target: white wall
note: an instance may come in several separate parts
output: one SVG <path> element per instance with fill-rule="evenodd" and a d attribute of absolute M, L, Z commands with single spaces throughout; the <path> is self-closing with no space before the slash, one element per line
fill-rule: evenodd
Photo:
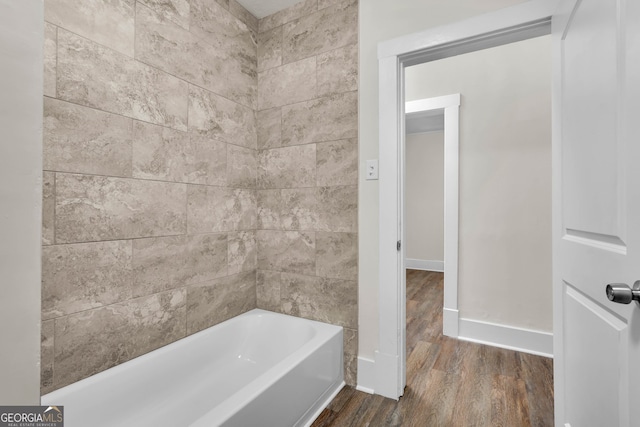
<path fill-rule="evenodd" d="M 459 266 L 459 317 L 548 332 L 552 330 L 551 246 L 551 36 L 545 36 L 410 67 L 406 71 L 406 100 L 408 101 L 461 92 L 460 121 Z"/>
<path fill-rule="evenodd" d="M 359 184 L 359 357 L 373 359 L 378 343 L 378 188 L 377 181 L 366 181 L 364 175 L 364 161 L 378 157 L 378 76 L 377 45 L 382 41 L 439 26 L 525 2 L 524 0 L 400 0 L 396 1 L 382 0 L 366 0 L 359 3 L 360 42 L 359 65 L 360 70 L 359 91 L 359 158 L 361 162 Z"/>
<path fill-rule="evenodd" d="M 410 259 L 428 261 L 444 261 L 444 133 L 440 131 L 426 133 L 410 134 L 406 136 L 406 152 L 405 212 L 406 230 L 406 258 Z"/>
<path fill-rule="evenodd" d="M 42 54 L 44 21 L 42 0 L 0 0 L 0 116 L 0 128 L 2 132 L 0 143 L 0 286 L 0 382 L 0 405 L 39 405 L 40 309 L 40 262 L 42 139 L 43 64 Z"/>

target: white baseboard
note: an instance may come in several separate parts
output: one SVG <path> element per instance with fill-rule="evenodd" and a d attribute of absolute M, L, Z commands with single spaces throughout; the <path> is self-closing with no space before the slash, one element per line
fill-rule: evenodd
<path fill-rule="evenodd" d="M 375 362 L 374 360 L 362 357 L 358 357 L 357 362 L 357 384 L 356 389 L 370 394 L 374 394 L 374 390 L 376 377 Z"/>
<path fill-rule="evenodd" d="M 459 318 L 458 310 L 445 308 L 443 312 L 443 331 L 445 335 L 455 337 L 461 340 L 513 350 L 546 357 L 553 358 L 553 334 L 545 332 L 463 318 Z M 397 400 L 397 391 L 383 385 L 389 383 L 388 378 L 377 378 L 376 361 L 377 360 L 384 364 L 393 365 L 398 362 L 396 357 L 389 357 L 376 351 L 376 360 L 370 359 L 363 357 L 358 357 L 357 368 L 357 390 L 371 394 L 380 394 Z M 378 383 L 378 390 L 375 389 Z"/>
<path fill-rule="evenodd" d="M 553 333 L 532 330 L 470 319 L 460 318 L 458 322 L 459 331 L 458 338 L 462 340 L 474 342 L 547 357 L 553 357 Z"/>
<path fill-rule="evenodd" d="M 458 322 L 459 318 L 459 311 L 456 309 L 446 308 L 446 306 L 443 310 L 443 335 L 456 338 L 459 336 L 459 326 Z"/>
<path fill-rule="evenodd" d="M 398 390 L 397 377 L 399 370 L 399 355 L 375 351 L 375 384 L 374 389 L 376 394 L 396 400 L 402 395 L 402 390 Z"/>
<path fill-rule="evenodd" d="M 405 261 L 405 267 L 408 269 L 420 270 L 429 271 L 440 272 L 444 272 L 444 261 L 430 260 L 426 260 L 414 259 L 406 258 Z"/>

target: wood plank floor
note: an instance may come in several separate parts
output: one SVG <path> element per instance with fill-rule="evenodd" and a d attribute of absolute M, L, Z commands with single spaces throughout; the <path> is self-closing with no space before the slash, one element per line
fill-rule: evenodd
<path fill-rule="evenodd" d="M 313 423 L 312 427 L 341 426 L 414 426 L 418 427 L 439 426 L 465 427 L 470 426 L 500 426 L 509 427 L 532 426 L 553 426 L 553 394 L 552 359 L 452 339 L 442 335 L 443 275 L 439 273 L 409 270 L 407 274 L 407 385 L 404 396 L 398 401 L 364 393 L 346 386 Z"/>

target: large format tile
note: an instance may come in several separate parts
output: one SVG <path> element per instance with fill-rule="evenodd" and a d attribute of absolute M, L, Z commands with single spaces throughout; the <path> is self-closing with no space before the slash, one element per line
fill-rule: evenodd
<path fill-rule="evenodd" d="M 254 107 L 256 95 L 256 71 L 255 44 L 251 38 L 240 35 L 232 38 L 220 36 L 214 47 L 197 36 L 138 3 L 136 15 L 136 58 L 145 63 L 177 76 L 191 83 L 226 97 L 247 106 Z"/>
<path fill-rule="evenodd" d="M 191 0 L 191 25 L 190 30 L 199 38 L 206 40 L 212 44 L 216 44 L 221 37 L 233 38 L 239 35 L 248 33 L 249 29 L 246 24 L 232 14 L 229 10 L 228 1 L 226 8 L 215 0 Z"/>
<path fill-rule="evenodd" d="M 358 0 L 318 0 L 318 10 L 321 10 L 331 6 L 342 5 L 344 6 L 349 5 L 356 5 L 358 4 Z"/>
<path fill-rule="evenodd" d="M 71 102 L 182 130 L 186 130 L 188 101 L 188 84 L 173 76 L 64 30 L 58 29 L 58 57 L 57 88 L 58 98 Z"/>
<path fill-rule="evenodd" d="M 127 361 L 177 340 L 185 336 L 186 314 L 186 290 L 180 289 L 136 299 L 67 316 L 56 320 L 55 329 L 55 387 L 59 388 Z"/>
<path fill-rule="evenodd" d="M 189 96 L 189 130 L 193 132 L 233 144 L 255 149 L 257 148 L 256 116 L 254 110 L 229 100 L 209 91 L 190 85 Z"/>
<path fill-rule="evenodd" d="M 168 19 L 186 29 L 189 29 L 190 15 L 190 0 L 137 0 L 152 9 L 165 18 Z"/>
<path fill-rule="evenodd" d="M 317 186 L 357 185 L 358 176 L 358 151 L 357 138 L 352 139 L 326 142 L 316 144 Z"/>
<path fill-rule="evenodd" d="M 353 138 L 357 137 L 358 127 L 358 119 L 357 92 L 350 92 L 342 94 L 313 100 L 282 107 L 282 146 L 294 145 Z"/>
<path fill-rule="evenodd" d="M 203 186 L 189 186 L 188 193 L 188 233 L 207 233 L 228 231 L 251 230 L 256 228 L 256 199 L 255 190 L 245 189 L 237 189 Z"/>
<path fill-rule="evenodd" d="M 357 280 L 357 274 L 358 242 L 357 234 L 353 233 L 316 232 L 316 275 L 322 277 L 352 280 Z"/>
<path fill-rule="evenodd" d="M 258 229 L 281 230 L 315 230 L 318 222 L 318 212 L 315 188 L 301 188 L 297 189 L 284 189 L 258 190 L 257 195 L 258 217 Z"/>
<path fill-rule="evenodd" d="M 252 188 L 256 188 L 257 160 L 257 154 L 256 150 L 237 146 L 229 144 L 227 148 L 227 185 L 231 187 Z"/>
<path fill-rule="evenodd" d="M 351 328 L 357 328 L 357 282 L 343 280 L 322 278 L 297 274 L 282 273 L 280 277 L 281 283 L 280 289 L 281 299 L 281 309 L 283 313 Z"/>
<path fill-rule="evenodd" d="M 281 26 L 258 35 L 257 60 L 258 72 L 262 71 L 282 65 L 282 28 Z"/>
<path fill-rule="evenodd" d="M 219 68 L 220 76 L 225 83 L 220 90 L 221 94 L 255 110 L 257 106 L 257 41 L 252 32 L 247 32 L 232 38 L 222 38 L 218 43 L 213 45 L 214 51 L 223 53 L 220 57 Z"/>
<path fill-rule="evenodd" d="M 45 22 L 44 33 L 44 43 L 43 54 L 44 64 L 43 75 L 44 81 L 43 88 L 45 96 L 54 97 L 56 96 L 56 79 L 57 57 L 57 27 L 49 23 Z"/>
<path fill-rule="evenodd" d="M 228 236 L 228 274 L 235 274 L 244 271 L 249 271 L 257 269 L 257 252 L 256 231 L 249 231 L 231 232 Z"/>
<path fill-rule="evenodd" d="M 173 22 L 168 18 L 138 3 L 136 7 L 136 59 L 179 77 L 185 80 L 203 86 L 205 77 L 204 72 L 208 64 L 207 45 L 185 28 Z"/>
<path fill-rule="evenodd" d="M 207 157 L 198 152 L 188 133 L 164 127 L 137 121 L 134 123 L 133 164 L 133 177 L 138 178 L 191 183 L 206 184 L 209 166 Z"/>
<path fill-rule="evenodd" d="M 258 270 L 256 284 L 257 304 L 257 308 L 277 312 L 281 311 L 280 297 L 281 273 L 272 271 Z"/>
<path fill-rule="evenodd" d="M 282 188 L 305 187 L 312 187 L 316 185 L 316 146 L 313 144 L 300 146 L 278 148 L 259 151 L 258 156 L 258 163 L 257 184 L 258 188 Z"/>
<path fill-rule="evenodd" d="M 41 322 L 41 343 L 40 366 L 40 381 L 41 383 L 40 390 L 41 396 L 53 390 L 54 361 L 54 320 L 50 320 Z"/>
<path fill-rule="evenodd" d="M 45 172 L 43 174 L 42 194 L 43 192 L 42 213 L 42 245 L 49 245 L 54 244 L 55 203 L 55 174 L 52 172 Z"/>
<path fill-rule="evenodd" d="M 357 366 L 358 344 L 358 333 L 357 329 L 345 328 L 343 330 L 344 370 L 345 382 L 349 385 L 354 387 L 357 383 Z"/>
<path fill-rule="evenodd" d="M 219 279 L 209 283 L 194 286 L 187 288 L 187 333 L 191 334 L 209 327 L 256 308 L 256 271 L 249 271 Z"/>
<path fill-rule="evenodd" d="M 318 222 L 317 226 L 318 230 L 338 232 L 357 232 L 357 211 L 358 195 L 356 186 L 341 186 L 339 187 L 318 187 L 316 196 L 318 205 Z"/>
<path fill-rule="evenodd" d="M 134 53 L 134 14 L 135 0 L 45 0 L 45 20 L 51 23 L 66 29 L 126 55 L 132 57 Z"/>
<path fill-rule="evenodd" d="M 259 21 L 259 31 L 262 33 L 284 24 L 293 20 L 315 12 L 317 9 L 318 0 L 303 0 L 290 7 L 275 13 L 264 18 Z"/>
<path fill-rule="evenodd" d="M 357 4 L 344 3 L 329 7 L 286 24 L 283 28 L 283 63 L 288 63 L 350 44 L 355 44 L 358 40 L 358 11 Z"/>
<path fill-rule="evenodd" d="M 205 234 L 192 236 L 175 236 L 133 240 L 133 288 L 134 296 L 146 295 L 208 281 L 220 277 L 226 276 L 228 271 L 227 234 Z"/>
<path fill-rule="evenodd" d="M 254 16 L 237 1 L 235 0 L 229 0 L 229 11 L 242 22 L 250 29 L 254 32 L 258 32 L 258 19 Z"/>
<path fill-rule="evenodd" d="M 199 39 L 210 45 L 206 54 L 210 59 L 209 70 L 205 70 L 211 81 L 209 86 L 204 86 L 217 93 L 251 108 L 255 108 L 257 88 L 257 40 L 251 29 L 244 23 L 242 19 L 250 20 L 250 15 L 242 13 L 243 8 L 232 4 L 228 11 L 213 0 L 193 0 L 191 6 L 191 32 Z M 239 19 L 233 14 L 240 15 Z"/>
<path fill-rule="evenodd" d="M 261 110 L 292 104 L 315 98 L 316 94 L 316 58 L 312 57 L 306 59 L 263 71 L 258 74 L 258 109 Z"/>
<path fill-rule="evenodd" d="M 109 240 L 182 234 L 186 232 L 186 184 L 180 184 L 107 177 L 64 174 L 56 174 L 56 243 L 67 243 L 88 241 Z"/>
<path fill-rule="evenodd" d="M 354 91 L 358 89 L 358 44 L 350 44 L 350 45 L 321 54 L 317 56 L 317 96 L 326 96 L 346 92 Z"/>
<path fill-rule="evenodd" d="M 102 242 L 47 246 L 42 248 L 42 318 L 46 320 L 127 300 L 132 297 L 132 254 L 131 241 L 110 241 Z"/>
<path fill-rule="evenodd" d="M 44 170 L 128 177 L 132 176 L 132 155 L 133 126 L 132 119 L 109 113 L 45 97 L 44 102 L 43 165 Z"/>
<path fill-rule="evenodd" d="M 311 232 L 257 230 L 258 254 L 258 268 L 262 270 L 280 271 L 314 275 L 316 270 L 316 242 L 315 233 Z"/>
<path fill-rule="evenodd" d="M 190 136 L 192 147 L 195 157 L 194 170 L 199 171 L 206 170 L 205 183 L 209 185 L 226 186 L 227 182 L 227 144 L 212 138 L 205 135 L 191 134 Z M 192 181 L 197 184 L 202 180 L 199 178 Z"/>
<path fill-rule="evenodd" d="M 257 112 L 257 119 L 258 149 L 276 148 L 281 146 L 281 136 L 282 112 L 281 108 L 274 108 Z"/>

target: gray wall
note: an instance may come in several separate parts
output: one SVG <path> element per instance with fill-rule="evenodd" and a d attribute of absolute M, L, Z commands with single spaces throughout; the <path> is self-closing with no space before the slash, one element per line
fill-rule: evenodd
<path fill-rule="evenodd" d="M 406 240 L 406 258 L 424 261 L 444 261 L 444 132 L 439 131 L 425 133 L 407 134 L 406 139 L 405 159 L 406 167 L 405 200 Z"/>
<path fill-rule="evenodd" d="M 113 0 L 108 1 L 46 0 L 45 17 L 44 184 L 42 307 L 42 392 L 49 392 L 145 353 L 256 307 L 256 158 L 257 138 L 255 108 L 257 100 L 256 41 L 257 21 L 234 1 L 196 0 L 191 1 Z"/>
<path fill-rule="evenodd" d="M 40 311 L 40 240 L 42 140 L 42 71 L 43 1 L 0 0 L 0 103 L 0 128 L 3 132 L 0 147 L 0 262 L 2 296 L 0 300 L 0 399 L 0 405 L 39 405 Z"/>
<path fill-rule="evenodd" d="M 458 305 L 460 317 L 547 332 L 552 332 L 551 230 L 551 35 L 527 40 L 409 67 L 405 73 L 406 100 L 410 101 L 456 93 L 461 93 L 459 136 L 459 236 Z"/>

